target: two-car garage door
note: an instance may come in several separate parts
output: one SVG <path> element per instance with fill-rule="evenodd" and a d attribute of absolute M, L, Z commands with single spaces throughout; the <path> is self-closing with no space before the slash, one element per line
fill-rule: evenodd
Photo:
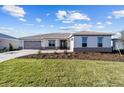
<path fill-rule="evenodd" d="M 24 49 L 40 49 L 41 47 L 41 41 L 24 41 Z"/>

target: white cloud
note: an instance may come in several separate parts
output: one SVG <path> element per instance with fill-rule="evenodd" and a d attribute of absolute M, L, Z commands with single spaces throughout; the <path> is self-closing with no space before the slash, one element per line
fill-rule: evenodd
<path fill-rule="evenodd" d="M 88 18 L 87 15 L 76 12 L 72 12 L 72 14 L 71 12 L 68 18 L 68 20 L 73 20 L 71 21 L 78 20 L 90 20 L 89 16 Z"/>
<path fill-rule="evenodd" d="M 124 10 L 120 10 L 118 11 L 113 11 L 112 13 L 115 18 L 119 18 L 124 17 Z"/>
<path fill-rule="evenodd" d="M 2 26 L 4 27 L 0 27 L 0 33 L 6 34 L 14 37 L 19 37 L 28 36 L 29 34 L 25 32 L 21 31 L 18 30 L 20 29 L 17 30 L 13 28 L 9 27 L 8 27 Z"/>
<path fill-rule="evenodd" d="M 42 26 L 42 28 L 46 26 L 44 25 L 40 25 L 41 28 Z"/>
<path fill-rule="evenodd" d="M 103 24 L 101 22 L 97 22 L 95 27 L 98 28 L 104 28 Z"/>
<path fill-rule="evenodd" d="M 10 15 L 16 17 L 24 17 L 26 13 L 23 8 L 18 6 L 12 5 L 6 5 L 2 7 L 2 10 L 6 12 Z"/>
<path fill-rule="evenodd" d="M 5 30 L 0 30 L 0 34 L 1 33 L 15 37 L 19 38 L 20 37 L 29 36 L 30 34 L 22 31 L 16 30 L 9 31 Z M 12 35 L 12 33 L 13 33 L 13 34 Z M 18 35 L 18 33 L 19 33 L 19 34 Z"/>
<path fill-rule="evenodd" d="M 0 27 L 0 30 L 8 30 L 9 31 L 14 30 L 14 28 L 8 27 Z"/>
<path fill-rule="evenodd" d="M 55 25 L 50 25 L 51 28 L 55 27 L 53 26 Z"/>
<path fill-rule="evenodd" d="M 89 21 L 90 19 L 88 16 L 82 13 L 80 13 L 76 11 L 61 11 L 61 10 L 57 12 L 56 15 L 56 16 L 58 20 L 62 20 L 63 23 L 70 23 L 77 20 L 85 20 Z"/>
<path fill-rule="evenodd" d="M 99 25 L 103 24 L 100 22 L 95 23 L 98 25 Z"/>
<path fill-rule="evenodd" d="M 107 19 L 112 19 L 112 16 L 107 16 Z"/>
<path fill-rule="evenodd" d="M 64 27 L 60 27 L 61 30 L 65 30 L 78 31 L 87 30 L 91 30 L 89 29 L 93 26 L 89 24 L 73 24 L 75 25 Z"/>
<path fill-rule="evenodd" d="M 61 11 L 61 10 L 57 12 L 56 15 L 59 20 L 63 20 L 67 15 L 66 11 Z"/>
<path fill-rule="evenodd" d="M 24 22 L 28 21 L 27 20 L 23 18 L 19 18 L 20 21 Z"/>
<path fill-rule="evenodd" d="M 37 22 L 41 22 L 43 20 L 40 18 L 36 18 L 36 20 Z"/>
<path fill-rule="evenodd" d="M 113 23 L 109 21 L 105 22 L 109 25 L 111 25 Z"/>
<path fill-rule="evenodd" d="M 72 21 L 65 20 L 63 21 L 61 22 L 63 23 L 72 23 Z"/>
<path fill-rule="evenodd" d="M 95 27 L 100 29 L 105 27 L 102 25 L 98 25 Z"/>

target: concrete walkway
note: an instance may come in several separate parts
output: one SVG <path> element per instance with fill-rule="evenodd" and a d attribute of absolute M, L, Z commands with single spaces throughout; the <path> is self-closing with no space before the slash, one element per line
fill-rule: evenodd
<path fill-rule="evenodd" d="M 41 53 L 56 53 L 54 52 L 58 53 L 62 53 L 66 51 L 67 52 L 72 52 L 69 50 L 58 50 L 60 49 L 56 50 L 50 50 L 52 49 L 48 50 L 41 50 Z"/>
<path fill-rule="evenodd" d="M 37 50 L 20 50 L 16 51 L 12 51 L 3 53 L 0 53 L 0 62 L 6 61 L 11 59 L 15 59 L 14 58 L 23 56 L 31 54 L 35 54 L 39 51 Z"/>

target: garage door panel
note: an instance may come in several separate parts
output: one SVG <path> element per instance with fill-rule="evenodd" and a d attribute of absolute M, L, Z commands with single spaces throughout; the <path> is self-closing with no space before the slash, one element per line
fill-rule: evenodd
<path fill-rule="evenodd" d="M 40 49 L 41 47 L 41 41 L 24 41 L 24 48 L 27 49 Z"/>

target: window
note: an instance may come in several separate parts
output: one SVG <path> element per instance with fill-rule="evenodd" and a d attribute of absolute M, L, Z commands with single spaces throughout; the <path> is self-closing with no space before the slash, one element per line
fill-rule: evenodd
<path fill-rule="evenodd" d="M 82 47 L 87 47 L 87 37 L 82 37 Z"/>
<path fill-rule="evenodd" d="M 103 47 L 103 37 L 98 37 L 97 40 L 98 38 L 98 42 L 97 46 L 99 47 Z"/>
<path fill-rule="evenodd" d="M 55 45 L 55 40 L 49 40 L 49 47 L 54 47 Z"/>

